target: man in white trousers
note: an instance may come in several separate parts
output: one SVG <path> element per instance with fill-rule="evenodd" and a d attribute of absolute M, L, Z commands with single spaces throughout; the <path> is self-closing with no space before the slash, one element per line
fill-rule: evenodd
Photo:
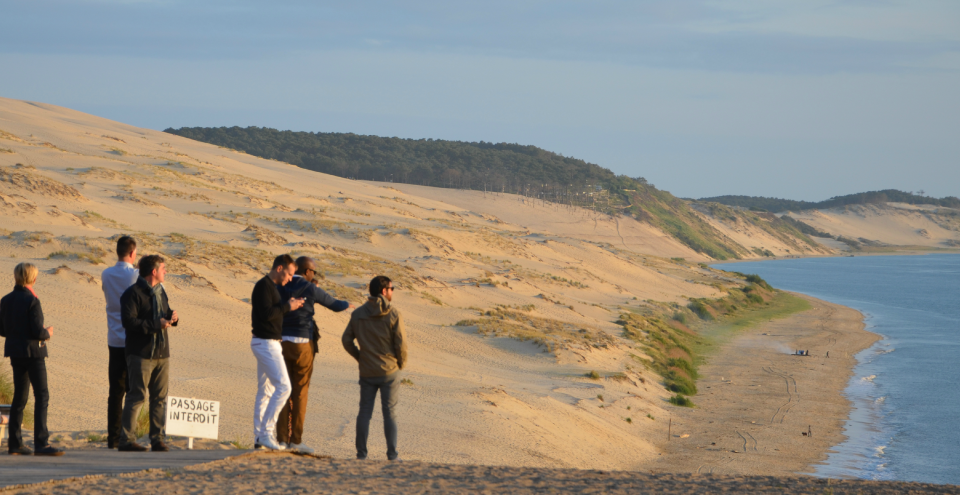
<path fill-rule="evenodd" d="M 265 448 L 275 450 L 284 450 L 276 438 L 276 425 L 279 414 L 290 395 L 292 389 L 281 347 L 283 314 L 298 309 L 304 304 L 304 299 L 291 298 L 286 301 L 282 301 L 277 286 L 283 286 L 291 280 L 296 271 L 294 259 L 288 255 L 281 255 L 275 259 L 271 271 L 256 283 L 251 297 L 252 313 L 252 332 L 251 349 L 257 361 L 258 389 L 254 406 L 254 424 L 255 448 Z"/>

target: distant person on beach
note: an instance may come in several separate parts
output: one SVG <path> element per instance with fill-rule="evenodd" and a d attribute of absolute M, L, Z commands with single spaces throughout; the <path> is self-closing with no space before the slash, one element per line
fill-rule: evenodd
<path fill-rule="evenodd" d="M 106 302 L 108 330 L 108 381 L 109 385 L 107 423 L 107 438 L 108 448 L 113 449 L 118 447 L 121 430 L 121 421 L 124 397 L 128 388 L 125 349 L 125 331 L 122 324 L 120 299 L 123 293 L 137 281 L 139 273 L 134 265 L 137 255 L 137 243 L 131 236 L 122 236 L 117 240 L 116 251 L 118 260 L 115 265 L 102 271 L 102 288 Z"/>
<path fill-rule="evenodd" d="M 149 391 L 149 433 L 152 451 L 165 452 L 169 450 L 165 443 L 165 403 L 168 391 L 170 351 L 168 333 L 168 328 L 179 325 L 178 313 L 170 308 L 168 298 L 162 284 L 166 274 L 164 258 L 158 255 L 148 255 L 139 260 L 139 278 L 121 295 L 121 319 L 125 332 L 125 351 L 127 364 L 128 386 L 122 417 L 122 433 L 118 450 L 129 452 L 142 452 L 148 449 L 138 443 L 134 432 L 136 419 Z"/>
<path fill-rule="evenodd" d="M 284 450 L 284 446 L 280 445 L 276 437 L 276 426 L 278 417 L 291 392 L 291 384 L 284 359 L 281 342 L 283 318 L 284 314 L 297 310 L 303 306 L 304 298 L 290 298 L 283 300 L 278 289 L 291 281 L 296 271 L 296 266 L 292 257 L 286 254 L 276 257 L 270 272 L 256 283 L 251 297 L 252 315 L 252 332 L 251 349 L 257 361 L 258 388 L 254 406 L 254 424 L 255 448 L 266 448 L 274 450 Z"/>
<path fill-rule="evenodd" d="M 310 257 L 301 257 L 296 260 L 296 273 L 290 282 L 278 288 L 282 299 L 296 299 L 303 298 L 304 302 L 301 308 L 287 313 L 283 318 L 281 345 L 283 357 L 292 389 L 290 397 L 281 410 L 277 425 L 277 441 L 290 449 L 305 453 L 313 453 L 313 449 L 302 443 L 302 436 L 315 355 L 318 353 L 319 330 L 314 319 L 315 304 L 319 304 L 334 312 L 340 312 L 355 306 L 348 302 L 335 299 L 315 284 L 316 266 Z"/>
<path fill-rule="evenodd" d="M 49 432 L 47 426 L 47 416 L 49 397 L 45 360 L 48 356 L 47 343 L 52 337 L 53 327 L 44 327 L 44 317 L 40 302 L 33 288 L 40 270 L 34 265 L 29 263 L 20 263 L 14 268 L 15 286 L 13 291 L 0 299 L 0 336 L 5 338 L 4 357 L 9 357 L 12 366 L 14 391 L 9 423 L 8 451 L 10 455 L 62 456 L 64 451 L 49 445 Z M 34 450 L 32 451 L 23 444 L 21 427 L 31 385 L 34 393 Z"/>
<path fill-rule="evenodd" d="M 370 297 L 366 303 L 354 311 L 342 337 L 342 345 L 359 363 L 360 404 L 356 430 L 357 459 L 367 459 L 367 441 L 370 423 L 378 390 L 380 392 L 388 460 L 399 459 L 397 448 L 397 426 L 395 416 L 400 383 L 399 372 L 406 364 L 407 350 L 400 311 L 391 306 L 394 290 L 393 282 L 387 276 L 377 276 L 371 280 L 369 287 Z M 359 343 L 359 349 L 354 342 Z"/>

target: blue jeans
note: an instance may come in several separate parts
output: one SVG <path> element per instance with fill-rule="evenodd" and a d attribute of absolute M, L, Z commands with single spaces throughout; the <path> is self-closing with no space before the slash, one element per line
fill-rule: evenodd
<path fill-rule="evenodd" d="M 359 378 L 361 396 L 359 413 L 357 419 L 356 446 L 358 459 L 367 459 L 367 442 L 370 421 L 373 413 L 377 392 L 381 393 L 381 403 L 384 422 L 384 430 L 387 446 L 387 459 L 392 460 L 398 459 L 397 444 L 397 426 L 395 418 L 395 412 L 398 400 L 398 395 L 400 383 L 399 372 L 383 377 Z"/>

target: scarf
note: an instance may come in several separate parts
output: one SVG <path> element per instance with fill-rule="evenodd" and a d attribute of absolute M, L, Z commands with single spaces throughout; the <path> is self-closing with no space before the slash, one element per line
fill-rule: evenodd
<path fill-rule="evenodd" d="M 154 315 L 153 315 L 155 319 L 160 319 L 164 317 L 163 310 L 162 299 L 163 289 L 161 284 L 157 283 L 152 289 L 153 303 L 154 301 L 153 307 L 155 308 Z"/>

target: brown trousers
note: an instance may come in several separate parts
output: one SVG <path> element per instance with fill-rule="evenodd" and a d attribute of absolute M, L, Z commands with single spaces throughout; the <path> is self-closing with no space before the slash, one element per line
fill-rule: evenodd
<path fill-rule="evenodd" d="M 277 423 L 277 440 L 281 443 L 301 444 L 305 417 L 308 401 L 308 392 L 313 370 L 313 363 L 315 354 L 311 343 L 299 344 L 282 340 L 281 344 L 283 357 L 285 362 L 292 387 L 290 398 L 281 411 Z"/>

